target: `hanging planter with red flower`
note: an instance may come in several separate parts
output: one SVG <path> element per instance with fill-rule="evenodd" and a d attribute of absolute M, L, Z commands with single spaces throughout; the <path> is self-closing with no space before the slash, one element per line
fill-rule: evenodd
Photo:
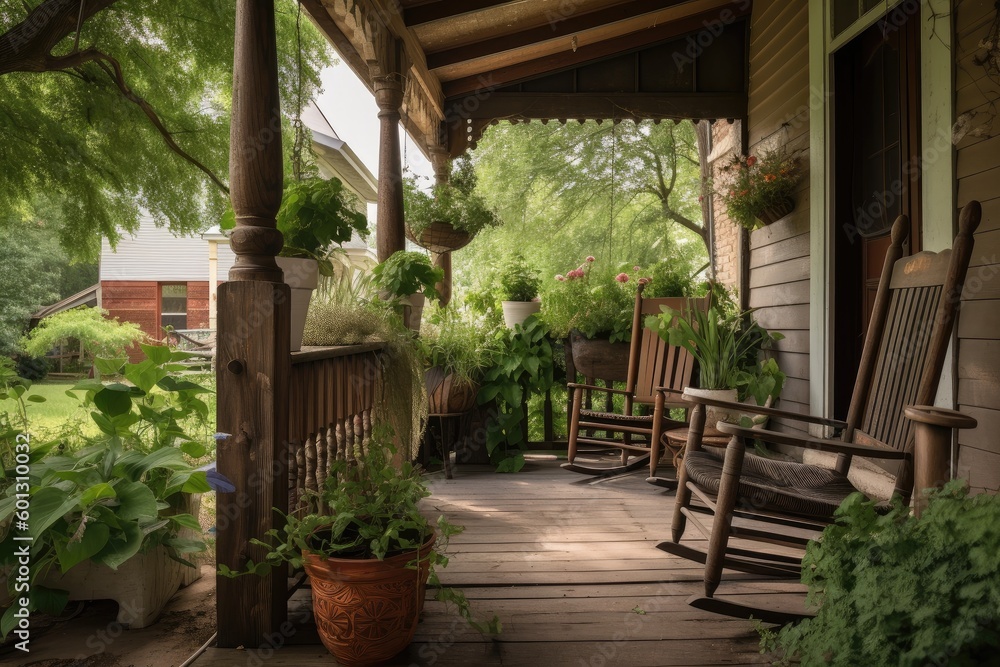
<path fill-rule="evenodd" d="M 794 196 L 802 177 L 798 159 L 788 154 L 783 148 L 773 150 L 765 150 L 753 155 L 745 156 L 735 154 L 721 169 L 721 175 L 712 185 L 713 191 L 720 196 L 727 209 L 730 218 L 748 229 L 753 230 L 778 221 L 788 215 L 794 208 Z"/>

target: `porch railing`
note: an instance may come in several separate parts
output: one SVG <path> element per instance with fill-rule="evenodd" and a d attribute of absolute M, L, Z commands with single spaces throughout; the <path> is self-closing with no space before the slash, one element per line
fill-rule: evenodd
<path fill-rule="evenodd" d="M 382 382 L 381 357 L 383 343 L 315 348 L 306 348 L 292 354 L 288 401 L 289 427 L 288 438 L 289 506 L 290 512 L 300 506 L 305 491 L 318 491 L 322 489 L 333 463 L 338 460 L 352 460 L 361 456 L 371 435 L 372 410 Z"/>

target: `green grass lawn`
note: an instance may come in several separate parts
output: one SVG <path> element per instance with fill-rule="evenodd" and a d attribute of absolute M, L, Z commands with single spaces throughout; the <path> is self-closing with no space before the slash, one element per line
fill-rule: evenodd
<path fill-rule="evenodd" d="M 78 400 L 68 396 L 65 392 L 74 386 L 75 381 L 44 381 L 33 384 L 29 393 L 41 396 L 47 400 L 43 403 L 28 403 L 28 413 L 32 432 L 36 435 L 53 434 L 63 429 L 64 425 L 71 420 L 79 421 L 84 433 L 97 432 L 96 428 L 89 419 L 86 411 L 80 407 Z M 12 412 L 17 410 L 13 401 L 0 401 L 0 410 Z"/>

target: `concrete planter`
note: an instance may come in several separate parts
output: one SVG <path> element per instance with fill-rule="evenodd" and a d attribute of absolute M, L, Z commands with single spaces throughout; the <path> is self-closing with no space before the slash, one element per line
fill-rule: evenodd
<path fill-rule="evenodd" d="M 291 351 L 297 351 L 301 349 L 305 322 L 312 293 L 318 285 L 318 265 L 316 260 L 305 258 L 298 258 L 276 257 L 276 261 L 284 274 L 284 281 L 291 289 Z"/>
<path fill-rule="evenodd" d="M 541 305 L 540 301 L 502 301 L 503 314 L 505 323 L 508 328 L 513 330 L 518 325 L 523 325 L 524 321 L 530 316 L 540 311 Z"/>

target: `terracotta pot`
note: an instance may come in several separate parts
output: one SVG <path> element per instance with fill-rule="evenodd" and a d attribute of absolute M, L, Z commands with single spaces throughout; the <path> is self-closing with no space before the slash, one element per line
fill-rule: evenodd
<path fill-rule="evenodd" d="M 284 281 L 291 289 L 291 351 L 297 351 L 301 349 L 305 322 L 312 293 L 318 285 L 318 265 L 316 260 L 305 258 L 298 258 L 276 257 L 276 261 L 284 274 Z"/>
<path fill-rule="evenodd" d="M 774 223 L 785 217 L 794 210 L 794 199 L 788 198 L 781 203 L 763 210 L 754 216 L 765 225 Z"/>
<path fill-rule="evenodd" d="M 457 382 L 454 374 L 446 373 L 439 367 L 432 367 L 425 372 L 425 385 L 428 393 L 429 413 L 434 415 L 451 414 L 460 414 L 472 410 L 476 405 L 476 400 L 479 389 L 479 385 L 475 383 L 470 384 Z"/>
<path fill-rule="evenodd" d="M 540 301 L 501 301 L 502 305 L 504 320 L 507 328 L 514 330 L 517 325 L 522 325 L 528 317 L 540 311 L 541 305 Z"/>
<path fill-rule="evenodd" d="M 376 664 L 390 659 L 406 648 L 412 641 L 423 605 L 429 565 L 426 559 L 435 541 L 434 535 L 420 549 L 420 568 L 406 568 L 416 558 L 413 552 L 387 558 L 383 561 L 372 559 L 365 560 L 326 558 L 308 552 L 304 553 L 304 568 L 311 580 L 314 614 L 319 635 L 324 645 L 340 664 L 351 667 Z"/>
<path fill-rule="evenodd" d="M 473 236 L 462 230 L 454 228 L 451 223 L 441 221 L 432 223 L 421 231 L 419 235 L 414 234 L 409 226 L 405 226 L 405 234 L 408 239 L 420 246 L 435 253 L 443 254 L 462 248 L 470 243 Z"/>
<path fill-rule="evenodd" d="M 630 345 L 626 342 L 611 343 L 608 339 L 588 339 L 580 332 L 575 330 L 570 332 L 569 338 L 573 362 L 577 372 L 586 377 L 625 382 L 627 379 Z M 574 377 L 569 381 L 575 381 Z"/>

